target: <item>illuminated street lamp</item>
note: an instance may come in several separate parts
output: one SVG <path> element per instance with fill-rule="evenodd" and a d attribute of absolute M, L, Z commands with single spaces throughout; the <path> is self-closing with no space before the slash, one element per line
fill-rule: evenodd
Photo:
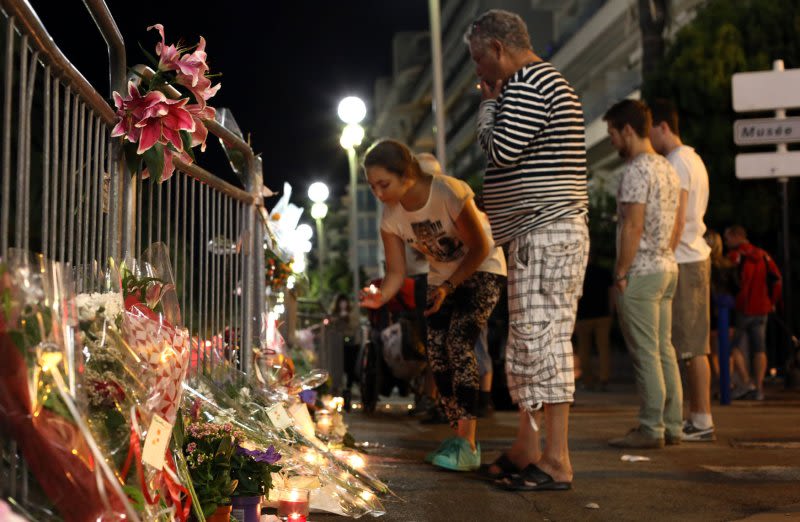
<path fill-rule="evenodd" d="M 339 104 L 337 111 L 340 119 L 346 124 L 342 132 L 340 144 L 347 151 L 350 171 L 350 214 L 349 218 L 350 238 L 350 246 L 349 255 L 353 281 L 353 298 L 357 297 L 360 289 L 357 242 L 358 238 L 357 231 L 357 158 L 355 148 L 361 144 L 365 134 L 364 129 L 359 124 L 366 117 L 366 106 L 362 100 L 353 96 L 345 97 Z"/>
<path fill-rule="evenodd" d="M 309 198 L 313 203 L 311 210 L 311 216 L 315 219 L 316 223 L 319 252 L 318 254 L 319 262 L 319 268 L 321 273 L 325 263 L 325 239 L 323 231 L 323 221 L 328 211 L 328 207 L 325 203 L 329 195 L 329 189 L 323 182 L 316 182 L 311 184 L 308 190 L 308 194 Z"/>

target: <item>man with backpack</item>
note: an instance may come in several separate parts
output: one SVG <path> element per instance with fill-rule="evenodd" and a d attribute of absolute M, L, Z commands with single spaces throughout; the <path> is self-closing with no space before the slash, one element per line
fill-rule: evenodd
<path fill-rule="evenodd" d="M 739 291 L 736 297 L 735 309 L 737 313 L 736 328 L 733 344 L 734 360 L 745 361 L 740 347 L 742 342 L 746 337 L 748 347 L 753 355 L 753 369 L 754 379 L 750 379 L 747 388 L 733 397 L 739 399 L 764 400 L 763 384 L 767 368 L 766 345 L 766 328 L 768 314 L 774 311 L 781 294 L 781 274 L 771 257 L 766 251 L 751 244 L 747 238 L 746 230 L 741 225 L 734 225 L 725 230 L 725 242 L 729 250 L 728 257 L 737 265 L 739 274 Z M 742 372 L 744 364 L 736 364 L 738 372 Z M 745 370 L 744 378 L 748 378 Z"/>

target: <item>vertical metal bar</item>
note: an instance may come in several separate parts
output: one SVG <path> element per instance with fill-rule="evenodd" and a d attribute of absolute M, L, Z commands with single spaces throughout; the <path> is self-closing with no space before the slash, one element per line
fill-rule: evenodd
<path fill-rule="evenodd" d="M 186 185 L 187 177 L 185 174 L 181 176 L 180 181 L 182 200 L 176 198 L 176 201 L 182 201 L 182 205 L 177 206 L 184 212 L 175 212 L 181 217 L 182 233 L 181 235 L 182 241 L 177 241 L 178 236 L 177 219 L 176 222 L 176 247 L 179 242 L 181 249 L 181 256 L 183 264 L 183 269 L 181 272 L 181 309 L 185 317 L 187 307 L 187 297 L 186 274 L 190 264 L 187 263 L 186 250 L 187 238 L 186 229 L 186 225 L 188 218 L 186 214 L 187 204 L 187 189 Z M 187 318 L 184 318 L 184 325 L 188 324 Z"/>
<path fill-rule="evenodd" d="M 76 166 L 73 172 L 73 176 L 76 187 L 76 193 L 75 218 L 76 224 L 74 237 L 75 251 L 74 266 L 81 264 L 82 255 L 83 217 L 83 189 L 85 174 L 85 148 L 86 126 L 86 116 L 87 108 L 84 103 L 80 103 L 80 112 L 78 138 L 78 148 Z"/>
<path fill-rule="evenodd" d="M 9 221 L 10 211 L 11 148 L 11 141 L 12 133 L 11 128 L 14 67 L 14 49 L 15 21 L 14 17 L 9 17 L 7 27 L 4 79 L 5 77 L 4 96 L 2 154 L 2 204 L 0 204 L 0 255 L 5 259 L 8 248 L 8 239 L 10 235 Z"/>
<path fill-rule="evenodd" d="M 133 228 L 136 222 L 133 213 L 133 202 L 131 194 L 132 186 L 132 177 L 123 161 L 122 146 L 119 140 L 110 140 L 108 128 L 103 135 L 107 145 L 107 171 L 109 175 L 106 215 L 105 236 L 104 242 L 108 251 L 108 257 L 123 258 L 129 254 L 133 245 L 132 236 L 135 232 Z"/>
<path fill-rule="evenodd" d="M 71 89 L 67 84 L 64 99 L 64 104 L 62 134 L 63 139 L 62 144 L 61 171 L 61 203 L 58 215 L 62 222 L 60 229 L 59 246 L 60 255 L 59 258 L 62 262 L 68 261 L 67 256 L 68 221 L 69 221 L 68 197 L 69 163 L 69 152 L 70 148 L 69 144 L 71 112 L 72 104 L 72 93 Z"/>
<path fill-rule="evenodd" d="M 206 249 L 209 253 L 211 262 L 210 265 L 211 270 L 210 277 L 211 288 L 210 311 L 210 317 L 212 341 L 213 348 L 217 349 L 216 338 L 218 334 L 217 311 L 217 274 L 218 256 L 216 250 L 218 237 L 217 230 L 218 220 L 217 205 L 219 192 L 212 189 L 211 196 L 211 231 L 209 240 L 206 245 Z M 216 360 L 215 356 L 217 352 L 212 352 L 212 369 Z M 210 248 L 212 240 L 214 243 L 214 247 Z"/>
<path fill-rule="evenodd" d="M 222 220 L 222 235 L 225 239 L 225 251 L 222 257 L 221 286 L 221 308 L 222 326 L 223 336 L 227 335 L 227 359 L 230 360 L 230 354 L 232 354 L 234 345 L 232 335 L 233 330 L 229 320 L 227 303 L 229 299 L 230 291 L 228 272 L 228 258 L 231 254 L 229 242 L 231 237 L 229 233 L 228 224 L 230 197 L 224 196 L 222 200 L 223 215 Z"/>
<path fill-rule="evenodd" d="M 152 226 L 153 222 L 153 191 L 156 183 L 153 177 L 155 174 L 151 172 L 147 183 L 148 201 L 148 207 L 146 216 L 147 220 L 147 244 L 143 246 L 143 251 L 150 247 L 153 242 L 153 230 Z"/>
<path fill-rule="evenodd" d="M 240 276 L 242 283 L 242 290 L 239 313 L 240 313 L 242 344 L 242 349 L 240 357 L 240 368 L 246 367 L 245 358 L 249 356 L 247 352 L 248 351 L 250 331 L 249 330 L 248 301 L 251 296 L 251 282 L 247 268 L 247 261 L 249 254 L 251 239 L 249 233 L 247 222 L 247 206 L 240 202 L 240 231 L 242 239 L 242 249 L 240 257 Z"/>
<path fill-rule="evenodd" d="M 25 153 L 24 154 L 24 170 L 26 174 L 24 181 L 24 197 L 25 211 L 22 215 L 23 221 L 23 236 L 22 243 L 26 249 L 30 249 L 30 221 L 33 210 L 30 206 L 31 198 L 30 190 L 32 173 L 31 164 L 32 106 L 36 83 L 36 77 L 38 70 L 38 51 L 33 53 L 30 59 L 30 67 L 28 73 L 28 82 L 26 94 L 24 101 L 24 115 L 25 126 L 23 137 Z"/>
<path fill-rule="evenodd" d="M 105 168 L 105 152 L 104 133 L 107 130 L 98 116 L 96 121 L 94 141 L 96 158 L 95 169 L 95 175 L 93 191 L 94 212 L 93 217 L 93 236 L 94 245 L 92 259 L 96 261 L 101 268 L 104 264 L 103 247 L 104 237 L 102 215 L 104 168 Z"/>
<path fill-rule="evenodd" d="M 58 185 L 59 178 L 58 174 L 60 147 L 59 118 L 61 113 L 60 94 L 61 87 L 60 83 L 56 79 L 53 83 L 52 131 L 52 161 L 51 165 L 52 179 L 52 185 L 50 209 L 50 220 L 48 223 L 49 230 L 48 249 L 47 256 L 51 258 L 55 259 L 57 246 L 56 239 L 56 234 L 58 227 L 58 196 L 59 192 Z"/>
<path fill-rule="evenodd" d="M 242 239 L 239 216 L 240 212 L 240 203 L 237 201 L 233 201 L 233 218 L 234 232 L 233 237 L 237 247 L 233 260 L 233 265 L 232 269 L 234 282 L 233 318 L 232 322 L 237 346 L 237 357 L 241 358 L 241 349 L 242 331 L 239 322 L 239 305 L 241 297 L 240 288 L 241 288 L 239 267 L 240 263 L 242 243 Z"/>
<path fill-rule="evenodd" d="M 166 187 L 166 212 L 165 210 L 166 218 L 165 220 L 166 224 L 166 237 L 165 242 L 167 246 L 167 250 L 169 253 L 169 246 L 171 245 L 172 203 L 172 186 L 176 178 L 175 174 L 165 183 Z M 177 258 L 173 256 L 172 261 L 174 268 L 177 268 Z M 176 273 L 174 269 L 172 273 Z"/>
<path fill-rule="evenodd" d="M 25 137 L 26 131 L 25 104 L 27 88 L 27 61 L 28 57 L 27 46 L 28 35 L 22 35 L 20 47 L 20 60 L 17 108 L 17 132 L 16 173 L 17 189 L 15 230 L 14 245 L 18 248 L 23 248 L 23 234 L 24 214 L 28 212 L 27 203 L 25 199 L 25 179 L 28 175 L 25 171 L 25 154 L 26 150 Z"/>
<path fill-rule="evenodd" d="M 155 210 L 156 222 L 156 231 L 155 229 L 156 242 L 161 242 L 162 232 L 161 228 L 162 226 L 162 200 L 163 184 L 156 181 L 150 185 L 151 191 L 155 189 L 156 195 L 156 206 Z M 152 221 L 152 213 L 150 218 Z"/>
<path fill-rule="evenodd" d="M 67 210 L 68 220 L 67 257 L 66 261 L 74 265 L 74 249 L 76 194 L 77 160 L 78 136 L 83 126 L 79 124 L 79 98 L 76 94 L 73 98 L 72 111 L 72 137 L 69 154 L 70 160 L 68 174 L 68 182 L 69 202 Z"/>
<path fill-rule="evenodd" d="M 44 112 L 43 147 L 42 170 L 43 174 L 42 193 L 41 204 L 42 202 L 42 232 L 41 236 L 42 246 L 42 252 L 47 259 L 49 256 L 49 217 L 50 161 L 51 133 L 51 81 L 50 66 L 46 66 L 44 76 L 44 99 L 43 104 Z"/>
<path fill-rule="evenodd" d="M 85 158 L 84 181 L 85 185 L 83 207 L 83 229 L 82 233 L 83 241 L 82 256 L 80 263 L 86 266 L 92 257 L 89 251 L 90 245 L 89 241 L 93 234 L 94 228 L 90 219 L 90 208 L 94 201 L 92 197 L 93 178 L 94 168 L 94 145 L 93 136 L 95 119 L 90 111 L 88 117 L 86 132 Z"/>
<path fill-rule="evenodd" d="M 194 290 L 195 286 L 194 279 L 195 255 L 195 206 L 196 192 L 195 187 L 197 182 L 193 179 L 189 181 L 189 189 L 191 193 L 189 197 L 189 219 L 190 223 L 189 228 L 190 238 L 188 242 L 189 258 L 189 297 L 188 301 L 189 313 L 189 329 L 192 339 L 197 338 L 198 342 L 196 357 L 197 364 L 195 372 L 198 372 L 200 366 L 199 341 L 199 337 L 195 328 L 196 323 L 194 317 Z"/>
<path fill-rule="evenodd" d="M 135 195 L 136 199 L 136 210 L 135 214 L 136 232 L 136 236 L 134 254 L 137 258 L 141 256 L 142 248 L 142 214 L 143 182 L 141 178 L 141 173 L 140 171 L 136 173 L 135 179 L 136 193 Z"/>

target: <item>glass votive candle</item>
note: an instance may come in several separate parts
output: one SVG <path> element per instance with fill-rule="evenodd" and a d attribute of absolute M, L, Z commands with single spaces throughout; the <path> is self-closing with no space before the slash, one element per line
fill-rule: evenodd
<path fill-rule="evenodd" d="M 329 434 L 331 429 L 333 420 L 330 412 L 326 410 L 319 410 L 314 417 L 316 417 L 317 431 L 321 434 L 325 435 Z"/>
<path fill-rule="evenodd" d="M 306 516 L 299 513 L 292 513 L 292 514 L 288 516 L 287 520 L 289 521 L 287 522 L 307 522 L 307 518 Z"/>
<path fill-rule="evenodd" d="M 309 505 L 310 493 L 308 489 L 296 488 L 282 489 L 277 490 L 278 504 L 277 512 L 278 516 L 292 520 L 290 517 L 294 515 L 299 515 L 304 518 L 296 520 L 304 520 L 309 514 Z"/>

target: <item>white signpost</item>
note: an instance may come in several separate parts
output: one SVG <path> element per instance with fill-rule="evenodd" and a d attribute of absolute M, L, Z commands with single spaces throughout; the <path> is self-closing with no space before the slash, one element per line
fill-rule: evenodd
<path fill-rule="evenodd" d="M 775 60 L 771 71 L 748 72 L 734 74 L 732 80 L 732 95 L 734 111 L 741 112 L 775 110 L 775 119 L 761 119 L 739 120 L 734 123 L 734 140 L 737 145 L 753 145 L 776 144 L 776 152 L 743 153 L 736 156 L 736 178 L 741 179 L 776 178 L 781 185 L 782 199 L 784 317 L 790 339 L 792 339 L 792 294 L 789 219 L 788 177 L 800 176 L 800 151 L 789 151 L 786 144 L 799 142 L 800 118 L 786 118 L 786 109 L 800 107 L 800 69 L 784 70 L 783 60 Z M 790 347 L 788 355 L 791 362 L 795 359 Z M 786 368 L 793 367 L 791 363 Z"/>

